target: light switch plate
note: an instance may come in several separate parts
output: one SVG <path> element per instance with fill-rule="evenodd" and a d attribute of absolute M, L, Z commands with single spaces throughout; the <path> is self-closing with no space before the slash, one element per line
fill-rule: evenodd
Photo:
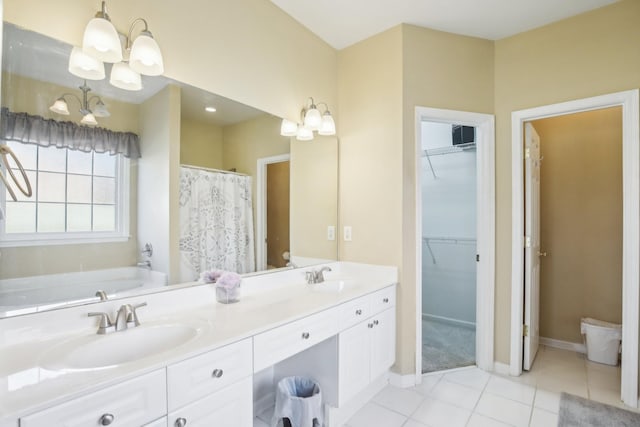
<path fill-rule="evenodd" d="M 336 237 L 336 227 L 332 225 L 329 225 L 327 229 L 327 240 L 332 241 L 334 241 Z"/>

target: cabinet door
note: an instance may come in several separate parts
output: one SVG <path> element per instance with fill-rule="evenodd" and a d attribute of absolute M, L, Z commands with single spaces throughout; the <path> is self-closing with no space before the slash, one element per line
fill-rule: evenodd
<path fill-rule="evenodd" d="M 395 361 L 396 335 L 396 325 L 395 308 L 385 310 L 367 321 L 373 323 L 372 333 L 371 354 L 371 379 L 372 381 L 389 369 Z"/>
<path fill-rule="evenodd" d="M 339 386 L 339 407 L 348 401 L 369 384 L 370 380 L 370 358 L 371 336 L 372 326 L 371 319 L 368 321 L 362 322 L 351 328 L 344 331 L 339 334 L 339 370 L 338 376 Z"/>
<path fill-rule="evenodd" d="M 20 419 L 20 427 L 48 427 L 53 426 L 80 427 L 104 425 L 107 421 L 111 427 L 119 427 L 140 426 L 166 415 L 167 410 L 166 401 L 166 381 L 165 370 L 161 369 L 118 384 L 41 411 Z"/>
<path fill-rule="evenodd" d="M 166 416 L 162 418 L 145 425 L 144 427 L 167 427 L 168 420 Z"/>
<path fill-rule="evenodd" d="M 253 427 L 252 377 L 251 376 L 175 411 L 169 413 L 169 427 L 176 427 L 182 425 L 189 427 Z"/>

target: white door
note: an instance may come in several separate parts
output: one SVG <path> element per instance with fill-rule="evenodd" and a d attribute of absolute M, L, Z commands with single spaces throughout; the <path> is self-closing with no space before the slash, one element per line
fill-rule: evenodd
<path fill-rule="evenodd" d="M 524 308 L 524 351 L 523 370 L 530 370 L 535 358 L 539 344 L 539 304 L 540 300 L 539 283 L 540 261 L 540 166 L 541 162 L 540 153 L 540 138 L 531 123 L 525 123 L 525 230 L 524 283 L 525 287 Z"/>

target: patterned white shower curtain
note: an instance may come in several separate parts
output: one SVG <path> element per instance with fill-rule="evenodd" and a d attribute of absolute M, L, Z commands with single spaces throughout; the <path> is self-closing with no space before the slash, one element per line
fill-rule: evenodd
<path fill-rule="evenodd" d="M 181 260 L 180 275 L 182 281 L 197 280 L 201 272 L 214 269 L 222 269 L 239 273 L 255 272 L 255 258 L 252 201 L 251 192 L 251 177 L 232 174 L 181 167 L 180 178 L 180 248 Z"/>

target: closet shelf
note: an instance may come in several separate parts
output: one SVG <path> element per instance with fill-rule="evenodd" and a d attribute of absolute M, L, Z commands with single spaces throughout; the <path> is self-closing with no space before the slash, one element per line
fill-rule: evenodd
<path fill-rule="evenodd" d="M 473 238 L 457 237 L 433 236 L 423 236 L 422 239 L 426 246 L 428 250 L 433 263 L 436 264 L 436 259 L 431 246 L 432 243 L 439 244 L 470 245 L 474 245 L 478 239 Z"/>

